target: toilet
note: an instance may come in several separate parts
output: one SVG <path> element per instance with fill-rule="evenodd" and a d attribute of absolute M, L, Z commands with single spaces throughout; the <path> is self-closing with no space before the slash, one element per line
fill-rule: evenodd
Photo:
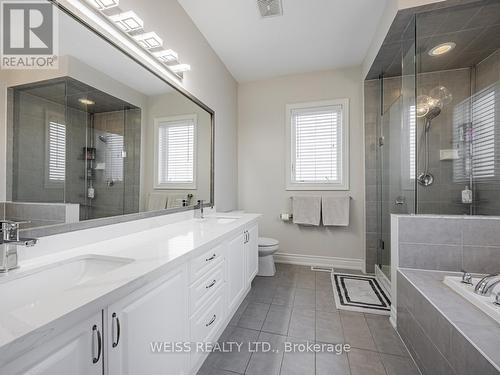
<path fill-rule="evenodd" d="M 258 242 L 258 249 L 259 261 L 258 276 L 274 276 L 276 271 L 273 254 L 279 249 L 279 241 L 273 238 L 259 237 Z"/>

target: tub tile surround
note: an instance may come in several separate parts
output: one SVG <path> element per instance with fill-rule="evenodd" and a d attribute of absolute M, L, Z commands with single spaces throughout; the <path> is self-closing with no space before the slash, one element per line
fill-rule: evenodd
<path fill-rule="evenodd" d="M 484 375 L 500 373 L 500 327 L 497 323 L 442 283 L 444 276 L 460 274 L 455 272 L 435 271 L 408 269 L 399 269 L 397 276 L 398 291 L 397 306 L 397 325 L 399 333 L 423 374 L 479 374 Z"/>
<path fill-rule="evenodd" d="M 155 217 L 146 219 L 40 238 L 38 244 L 31 248 L 19 247 L 20 269 L 9 272 L 9 276 L 0 281 L 8 281 L 18 273 L 24 274 L 41 267 L 83 256 L 109 256 L 133 259 L 132 263 L 100 276 L 98 280 L 81 288 L 76 287 L 61 295 L 47 297 L 40 303 L 25 309 L 3 311 L 0 305 L 0 363 L 5 363 L 23 353 L 38 342 L 55 336 L 71 328 L 74 323 L 87 317 L 95 312 L 128 295 L 134 290 L 153 282 L 163 275 L 206 251 L 219 242 L 237 234 L 243 226 L 256 223 L 260 215 L 236 213 L 234 222 L 221 224 L 213 216 L 215 211 L 207 209 L 207 219 L 202 221 L 193 217 L 193 211 Z M 225 212 L 224 217 L 232 215 Z"/>
<path fill-rule="evenodd" d="M 489 273 L 500 272 L 500 218 L 483 216 L 447 216 L 425 215 L 393 215 L 393 220 L 397 220 L 397 252 L 398 262 L 393 265 L 397 267 L 449 271 L 459 271 L 463 269 L 473 273 Z"/>

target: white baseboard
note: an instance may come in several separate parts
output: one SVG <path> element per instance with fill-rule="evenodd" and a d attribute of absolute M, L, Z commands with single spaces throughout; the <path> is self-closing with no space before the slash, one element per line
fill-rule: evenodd
<path fill-rule="evenodd" d="M 302 255 L 298 254 L 280 253 L 274 254 L 274 258 L 277 263 L 284 263 L 298 265 L 316 266 L 329 267 L 358 270 L 363 272 L 364 268 L 364 260 L 362 259 L 343 258 L 337 257 L 314 256 Z"/>
<path fill-rule="evenodd" d="M 384 291 L 391 300 L 392 302 L 391 289 L 391 282 L 387 277 L 380 269 L 378 265 L 375 265 L 375 275 L 379 283 L 384 290 Z"/>

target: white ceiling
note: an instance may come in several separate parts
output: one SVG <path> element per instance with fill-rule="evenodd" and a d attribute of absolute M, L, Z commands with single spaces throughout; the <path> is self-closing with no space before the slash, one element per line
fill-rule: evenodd
<path fill-rule="evenodd" d="M 238 82 L 256 80 L 283 75 L 360 65 L 365 56 L 383 12 L 387 0 L 283 0 L 283 16 L 262 19 L 258 10 L 256 0 L 178 0 Z"/>

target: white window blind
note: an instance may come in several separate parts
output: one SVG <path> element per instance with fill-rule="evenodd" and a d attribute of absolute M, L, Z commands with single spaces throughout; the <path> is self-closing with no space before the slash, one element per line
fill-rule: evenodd
<path fill-rule="evenodd" d="M 167 121 L 161 121 L 158 123 L 157 156 L 157 185 L 180 184 L 194 184 L 194 179 L 195 167 L 194 163 L 195 143 L 195 118 L 182 118 L 177 120 Z"/>
<path fill-rule="evenodd" d="M 293 109 L 291 113 L 292 141 L 292 178 L 294 183 L 340 183 L 342 174 L 342 106 L 338 105 L 319 107 Z"/>
<path fill-rule="evenodd" d="M 408 123 L 409 129 L 408 133 L 409 137 L 409 176 L 410 180 L 414 180 L 416 173 L 416 105 L 411 105 L 409 111 L 408 116 Z"/>
<path fill-rule="evenodd" d="M 48 124 L 48 176 L 49 182 L 64 182 L 65 178 L 66 152 L 66 125 L 50 121 Z"/>
<path fill-rule="evenodd" d="M 105 136 L 106 138 L 106 144 L 105 163 L 106 167 L 105 174 L 107 180 L 116 181 L 123 181 L 123 167 L 124 161 L 123 157 L 124 145 L 123 136 L 118 134 L 109 133 Z"/>
<path fill-rule="evenodd" d="M 497 83 L 480 91 L 458 105 L 454 109 L 453 119 L 454 131 L 454 143 L 460 157 L 453 164 L 454 182 L 469 182 L 471 175 L 476 183 L 500 180 L 500 148 L 496 147 L 497 139 L 500 135 L 497 128 L 499 124 L 500 100 L 499 92 L 500 84 Z"/>

